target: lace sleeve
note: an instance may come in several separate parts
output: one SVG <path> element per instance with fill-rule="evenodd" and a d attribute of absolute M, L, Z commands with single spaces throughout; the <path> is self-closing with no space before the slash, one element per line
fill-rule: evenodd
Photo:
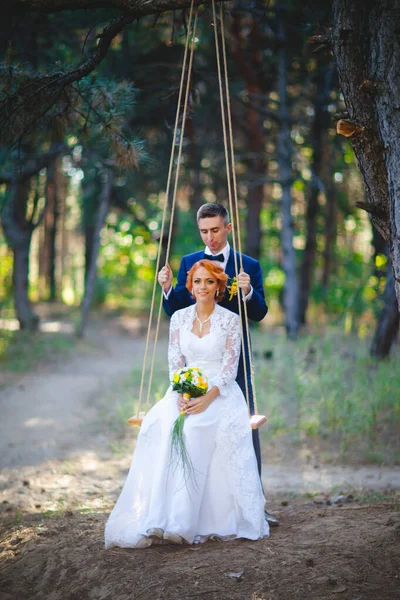
<path fill-rule="evenodd" d="M 214 383 L 219 389 L 221 395 L 224 396 L 227 392 L 227 386 L 235 381 L 237 375 L 238 365 L 240 357 L 241 347 L 241 332 L 239 316 L 232 313 L 232 318 L 229 320 L 227 332 L 225 349 L 221 369 L 219 375 L 215 380 Z"/>
<path fill-rule="evenodd" d="M 184 357 L 181 352 L 180 341 L 180 325 L 179 312 L 175 312 L 171 318 L 170 324 L 169 335 L 168 357 L 169 373 L 169 377 L 171 382 L 172 380 L 173 374 L 180 368 L 185 365 L 185 361 Z"/>

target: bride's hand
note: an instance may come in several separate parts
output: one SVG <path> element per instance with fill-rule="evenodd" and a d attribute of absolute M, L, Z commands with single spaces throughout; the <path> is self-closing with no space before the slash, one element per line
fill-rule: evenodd
<path fill-rule="evenodd" d="M 188 403 L 188 400 L 183 398 L 182 394 L 179 394 L 178 396 L 177 403 L 179 410 L 184 410 L 186 407 Z"/>
<path fill-rule="evenodd" d="M 186 414 L 189 415 L 194 414 L 198 414 L 206 410 L 208 407 L 219 393 L 218 387 L 214 387 L 201 397 L 197 398 L 193 398 L 187 403 L 186 410 Z"/>

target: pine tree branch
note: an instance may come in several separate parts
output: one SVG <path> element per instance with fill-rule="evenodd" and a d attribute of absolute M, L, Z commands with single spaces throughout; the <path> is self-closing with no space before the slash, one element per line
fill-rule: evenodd
<path fill-rule="evenodd" d="M 106 26 L 98 38 L 98 44 L 90 57 L 77 67 L 62 73 L 55 73 L 34 78 L 15 93 L 0 103 L 0 132 L 4 140 L 12 144 L 21 139 L 29 132 L 33 125 L 45 116 L 52 107 L 60 100 L 67 103 L 72 84 L 81 80 L 95 70 L 105 57 L 112 41 L 124 28 L 135 20 L 147 15 L 158 14 L 168 10 L 188 8 L 192 0 L 34 0 L 6 0 L 5 4 L 9 9 L 20 13 L 35 12 L 57 12 L 63 10 L 92 9 L 108 7 L 118 8 L 123 11 Z M 196 5 L 209 4 L 210 0 L 195 0 Z"/>
<path fill-rule="evenodd" d="M 126 14 L 121 14 L 107 25 L 99 37 L 99 41 L 97 46 L 91 57 L 78 67 L 64 74 L 57 80 L 53 84 L 65 86 L 70 84 L 83 78 L 93 71 L 100 63 L 104 58 L 114 37 L 124 29 L 129 24 L 136 18 Z"/>
<path fill-rule="evenodd" d="M 134 20 L 133 15 L 121 14 L 107 25 L 101 34 L 96 48 L 91 56 L 79 66 L 66 72 L 33 79 L 31 86 L 25 86 L 24 93 L 19 90 L 15 95 L 15 100 L 8 98 L 0 104 L 0 110 L 3 116 L 0 120 L 0 130 L 10 125 L 14 116 L 19 112 L 28 113 L 28 106 L 34 101 L 37 107 L 30 111 L 31 116 L 20 132 L 16 126 L 14 129 L 15 139 L 20 139 L 34 122 L 43 117 L 55 103 L 66 87 L 80 80 L 89 74 L 99 65 L 106 55 L 110 45 L 115 36 Z M 37 108 L 44 105 L 41 113 L 37 113 Z"/>
<path fill-rule="evenodd" d="M 20 13 L 36 12 L 41 13 L 54 13 L 69 10 L 92 10 L 101 8 L 116 9 L 131 15 L 134 20 L 149 15 L 159 14 L 171 10 L 180 10 L 189 8 L 191 4 L 191 0 L 7 0 L 4 3 L 9 10 Z M 210 0 L 195 0 L 195 6 L 210 4 Z M 224 2 L 228 0 L 220 0 Z"/>

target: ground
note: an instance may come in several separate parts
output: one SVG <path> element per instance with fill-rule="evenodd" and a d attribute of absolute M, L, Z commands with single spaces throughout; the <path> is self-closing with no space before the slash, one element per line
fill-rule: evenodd
<path fill-rule="evenodd" d="M 296 599 L 391 600 L 399 597 L 400 557 L 400 469 L 366 465 L 357 467 L 322 464 L 284 453 L 285 461 L 276 462 L 277 450 L 264 438 L 264 486 L 267 492 L 268 508 L 279 516 L 280 526 L 271 531 L 271 537 L 260 542 L 238 541 L 179 547 L 159 546 L 144 550 L 103 549 L 104 525 L 126 475 L 135 438 L 134 432 L 108 416 L 114 395 L 135 364 L 140 364 L 144 343 L 140 323 L 114 320 L 92 322 L 87 339 L 72 353 L 63 359 L 38 364 L 33 372 L 19 376 L 3 372 L 3 386 L 0 391 L 0 459 L 2 470 L 0 477 L 0 599 L 34 600 L 150 600 L 197 598 L 213 599 L 286 600 Z M 165 350 L 165 336 L 160 351 Z"/>

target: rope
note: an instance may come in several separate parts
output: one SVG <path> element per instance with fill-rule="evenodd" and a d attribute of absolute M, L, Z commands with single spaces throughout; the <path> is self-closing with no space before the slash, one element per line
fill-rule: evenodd
<path fill-rule="evenodd" d="M 214 25 L 214 33 L 216 53 L 218 78 L 219 85 L 222 125 L 223 131 L 224 149 L 227 177 L 227 181 L 229 205 L 231 214 L 233 217 L 232 192 L 231 188 L 230 169 L 227 136 L 225 118 L 225 110 L 223 94 L 220 57 L 218 39 L 218 25 L 215 8 L 215 0 L 212 0 L 212 6 Z M 250 416 L 250 407 L 248 383 L 247 370 L 247 366 L 245 358 L 244 333 L 242 315 L 242 307 L 239 294 L 238 301 L 239 315 L 240 319 L 241 337 L 242 351 L 245 380 L 245 392 L 248 409 Z M 235 272 L 236 278 L 238 277 L 238 268 L 236 244 L 235 233 L 234 229 L 232 239 L 233 243 Z"/>
<path fill-rule="evenodd" d="M 165 263 L 168 264 L 174 219 L 177 193 L 181 158 L 185 127 L 190 86 L 194 49 L 195 38 L 198 14 L 198 9 L 196 12 L 193 26 L 191 47 L 186 86 L 186 89 L 184 105 L 182 116 L 181 134 L 180 134 L 178 155 L 171 211 L 170 225 L 166 252 Z M 163 293 L 161 293 L 156 329 L 153 350 L 152 363 L 151 363 L 147 397 L 146 402 L 146 414 L 149 406 L 151 388 L 153 376 L 156 352 L 159 330 L 161 319 L 162 309 Z M 157 278 L 158 270 L 157 267 L 155 278 Z M 188 30 L 188 37 L 189 35 L 189 28 Z"/>
<path fill-rule="evenodd" d="M 220 13 L 221 33 L 225 82 L 227 108 L 228 124 L 230 143 L 234 198 L 235 212 L 239 250 L 240 265 L 242 271 L 243 263 L 239 221 L 237 189 L 235 161 L 232 125 L 230 99 L 230 94 L 229 90 L 225 40 L 224 22 L 222 5 L 220 3 Z M 243 293 L 243 303 L 245 318 L 245 323 L 250 371 L 250 375 L 253 393 L 254 410 L 256 415 L 258 415 L 255 381 L 250 338 L 247 305 Z M 244 363 L 246 362 L 244 356 Z"/>
<path fill-rule="evenodd" d="M 141 380 L 137 413 L 139 417 L 143 394 L 146 367 L 157 285 L 157 279 L 160 263 L 172 175 L 181 103 L 185 78 L 186 67 L 190 36 L 192 37 L 187 75 L 181 130 L 179 142 L 177 164 L 176 168 L 165 262 L 168 265 L 175 212 L 181 159 L 193 61 L 195 37 L 198 14 L 197 8 L 192 27 L 194 0 L 192 0 L 190 10 L 178 100 L 166 190 L 166 200 L 164 205 L 150 311 Z M 237 279 L 239 270 L 237 257 L 236 234 L 238 240 L 240 268 L 243 271 L 243 265 L 237 192 L 237 188 L 229 90 L 223 15 L 222 7 L 220 4 L 220 15 L 222 48 L 228 124 L 231 164 L 229 160 L 227 131 L 225 119 L 225 111 L 218 37 L 218 25 L 215 8 L 215 0 L 212 0 L 212 4 L 217 64 L 226 168 L 227 174 L 228 195 L 230 211 L 236 225 L 233 229 L 233 241 L 235 272 Z M 242 351 L 244 368 L 246 399 L 250 415 L 250 408 L 247 365 L 245 354 L 244 325 L 246 330 L 251 382 L 252 383 L 255 414 L 258 414 L 249 331 L 247 307 L 243 290 L 241 303 L 239 293 L 238 304 L 240 320 Z M 154 340 L 145 410 L 148 411 L 162 310 L 163 293 L 161 293 Z M 233 192 L 234 200 L 232 200 L 232 190 L 230 173 L 232 169 Z M 242 316 L 242 301 L 243 302 L 244 320 Z"/>
<path fill-rule="evenodd" d="M 222 7 L 220 4 L 220 18 L 223 61 L 226 99 L 227 106 L 226 110 L 228 119 L 229 139 L 231 154 L 231 164 L 229 163 L 227 133 L 226 131 L 225 112 L 218 40 L 216 12 L 215 11 L 215 0 L 212 0 L 217 65 L 219 85 L 225 157 L 227 175 L 228 195 L 230 211 L 236 225 L 236 229 L 239 249 L 240 269 L 243 270 L 243 265 L 238 207 L 237 189 L 231 115 L 229 87 L 226 54 L 224 23 Z M 250 415 L 250 407 L 247 364 L 245 352 L 244 329 L 246 333 L 248 354 L 249 358 L 250 376 L 252 385 L 255 414 L 258 414 L 258 410 L 256 396 L 253 365 L 249 332 L 247 305 L 244 293 L 242 290 L 242 299 L 243 303 L 244 319 L 242 319 L 242 304 L 239 296 L 238 303 L 241 331 L 242 351 L 245 381 L 245 385 L 246 399 Z M 236 249 L 235 227 L 234 227 L 232 239 L 233 243 L 235 269 L 236 277 L 238 277 L 238 267 Z M 235 211 L 233 209 L 232 193 L 230 177 L 230 170 L 232 171 Z"/>
<path fill-rule="evenodd" d="M 185 78 L 186 66 L 193 12 L 194 0 L 192 0 L 189 14 L 188 25 L 182 69 L 178 98 L 177 110 L 174 128 L 171 153 L 169 167 L 166 190 L 166 199 L 164 205 L 157 258 L 155 272 L 148 325 L 145 348 L 141 379 L 138 405 L 137 412 L 137 417 L 139 417 L 140 410 L 142 401 L 146 368 L 153 316 L 157 284 L 157 277 L 160 265 L 161 256 L 164 234 L 169 195 L 171 183 L 176 143 L 180 112 L 181 102 Z M 155 338 L 155 346 L 157 341 L 159 327 L 158 326 Z M 183 135 L 181 135 L 179 148 L 181 148 Z M 147 412 L 149 393 L 146 403 L 146 412 Z M 154 363 L 154 353 L 153 355 L 152 367 Z M 161 296 L 161 304 L 162 302 L 162 294 Z"/>

